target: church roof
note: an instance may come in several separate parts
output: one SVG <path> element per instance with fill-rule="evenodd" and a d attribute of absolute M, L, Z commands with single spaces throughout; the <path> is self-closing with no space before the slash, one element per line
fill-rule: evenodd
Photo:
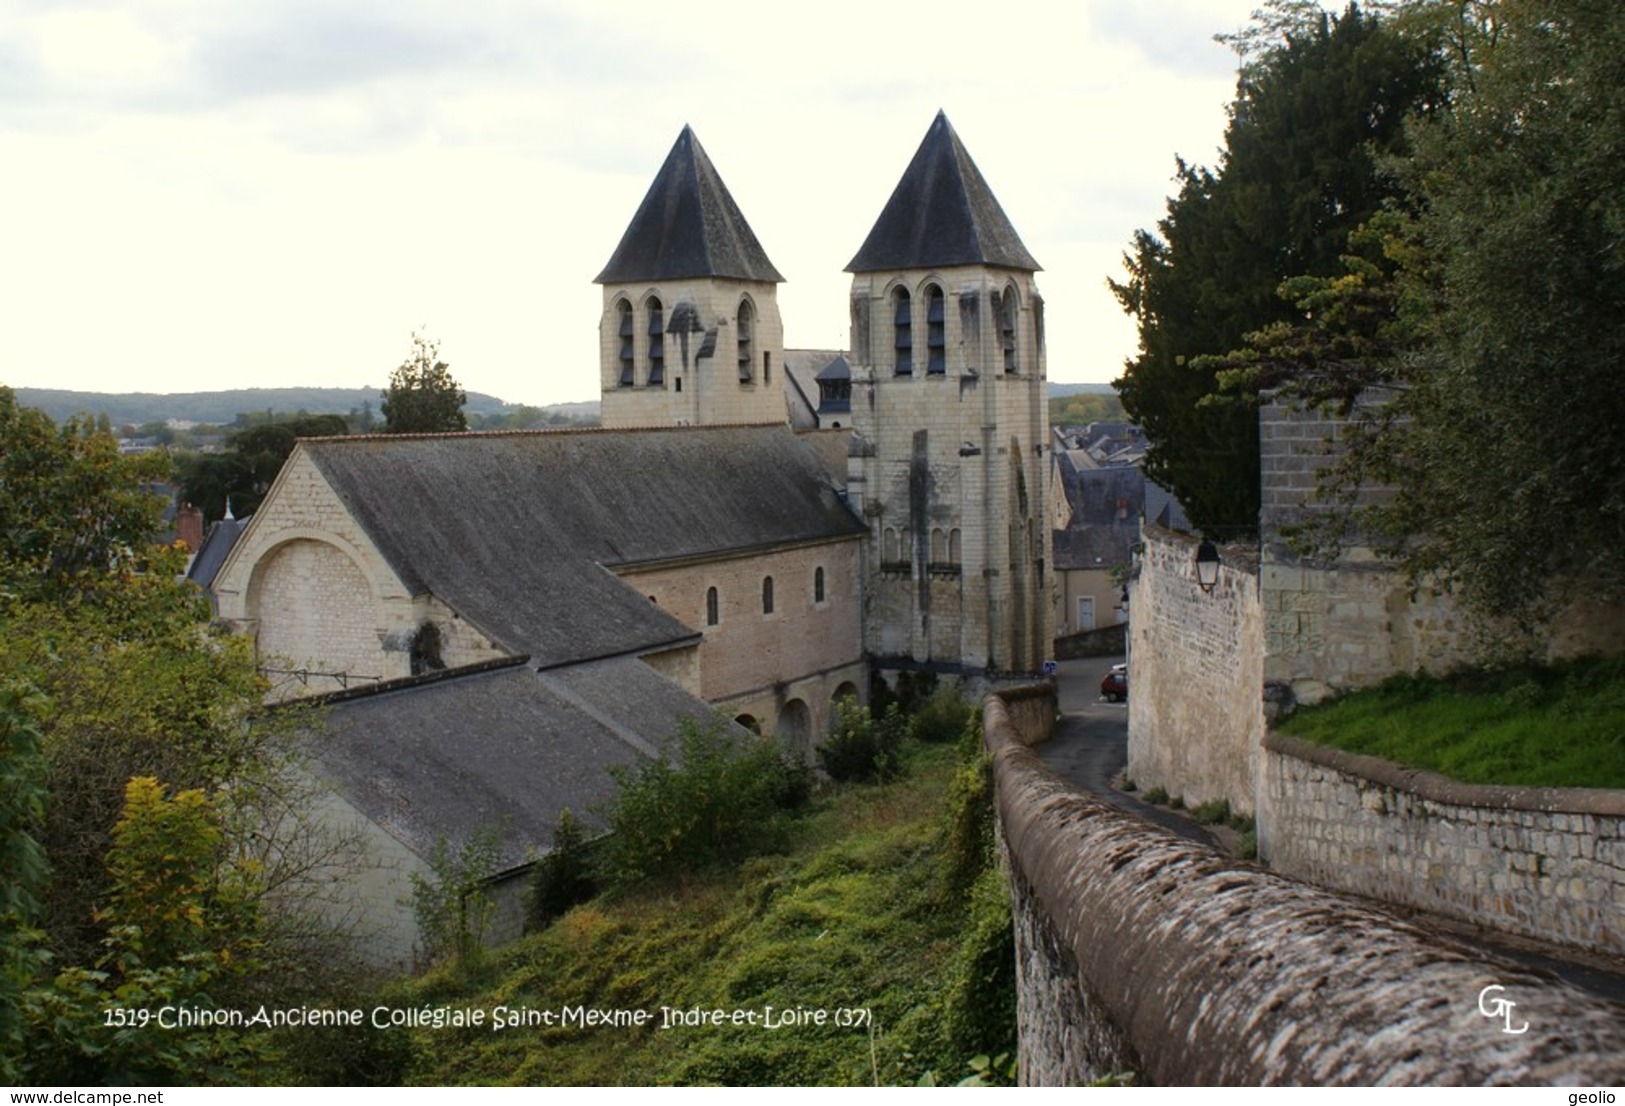
<path fill-rule="evenodd" d="M 552 431 L 462 435 L 388 435 L 307 440 L 300 444 L 412 594 L 432 593 L 510 652 L 528 654 L 542 667 L 653 649 L 695 638 L 697 633 L 606 569 L 679 559 L 727 556 L 781 545 L 855 537 L 865 529 L 837 496 L 824 459 L 782 425 L 614 431 Z"/>
<path fill-rule="evenodd" d="M 685 125 L 611 258 L 596 280 L 600 284 L 649 282 L 690 278 L 713 277 L 776 283 L 784 281 L 768 257 L 690 127 Z"/>
<path fill-rule="evenodd" d="M 865 242 L 846 269 L 852 273 L 972 265 L 987 265 L 1035 273 L 1040 267 L 1027 250 L 943 112 L 939 112 Z"/>
<path fill-rule="evenodd" d="M 502 826 L 497 865 L 507 867 L 523 862 L 527 848 L 548 845 L 564 807 L 591 829 L 603 825 L 596 809 L 615 797 L 611 768 L 660 751 L 655 743 L 676 731 L 681 719 L 708 720 L 712 709 L 634 658 L 618 658 L 541 672 L 523 664 L 445 678 L 432 683 L 338 698 L 325 706 L 317 756 L 320 774 L 362 813 L 421 857 L 428 857 L 442 838 L 455 849 L 481 829 Z"/>

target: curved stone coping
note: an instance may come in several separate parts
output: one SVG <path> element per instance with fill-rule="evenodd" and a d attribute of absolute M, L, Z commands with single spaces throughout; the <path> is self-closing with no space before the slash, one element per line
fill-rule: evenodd
<path fill-rule="evenodd" d="M 993 695 L 984 706 L 986 741 L 994 763 L 997 804 L 1011 860 L 1045 915 L 1057 940 L 1076 962 L 1082 983 L 1141 1056 L 1148 1079 L 1160 1085 L 1617 1085 L 1625 1081 L 1625 1021 L 1621 1008 L 1515 965 L 1493 960 L 1404 923 L 1372 906 L 1297 883 L 1171 835 L 1069 787 L 1014 737 L 1006 705 Z M 1479 1012 L 1480 994 L 1498 984 L 1528 1031 L 1515 1036 Z"/>
<path fill-rule="evenodd" d="M 1403 791 L 1434 802 L 1459 806 L 1534 812 L 1625 816 L 1625 791 L 1593 788 L 1522 787 L 1463 783 L 1430 771 L 1401 765 L 1378 757 L 1337 749 L 1271 730 L 1265 734 L 1262 744 L 1265 750 L 1366 779 L 1373 783 Z"/>

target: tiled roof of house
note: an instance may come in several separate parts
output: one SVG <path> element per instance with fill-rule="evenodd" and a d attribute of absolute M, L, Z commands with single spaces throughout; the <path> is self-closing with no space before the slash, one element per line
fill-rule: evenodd
<path fill-rule="evenodd" d="M 716 277 L 777 283 L 784 281 L 770 260 L 690 127 L 685 125 L 604 270 L 596 278 L 597 283 L 608 284 Z"/>
<path fill-rule="evenodd" d="M 855 537 L 865 530 L 837 495 L 825 457 L 782 425 L 615 431 L 557 431 L 459 435 L 389 435 L 305 440 L 300 444 L 412 594 L 432 593 L 512 653 L 530 654 L 541 667 L 645 650 L 696 636 L 694 631 L 612 574 L 610 568 L 666 560 L 713 557 L 789 544 Z"/>
<path fill-rule="evenodd" d="M 940 111 L 860 250 L 846 268 L 852 273 L 981 264 L 1035 273 L 1041 268 L 1028 251 L 945 116 Z"/>
<path fill-rule="evenodd" d="M 1145 480 L 1139 467 L 1092 468 L 1075 465 L 1068 453 L 1056 453 L 1056 470 L 1071 509 L 1070 526 L 1053 532 L 1053 557 L 1056 570 L 1105 569 L 1128 562 L 1132 545 L 1138 540 L 1140 515 L 1144 501 Z"/>

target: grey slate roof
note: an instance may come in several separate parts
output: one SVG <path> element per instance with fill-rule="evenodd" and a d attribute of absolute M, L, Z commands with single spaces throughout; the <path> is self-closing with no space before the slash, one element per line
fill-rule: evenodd
<path fill-rule="evenodd" d="M 792 426 L 800 430 L 813 429 L 820 425 L 816 414 L 819 404 L 818 372 L 832 360 L 842 355 L 838 350 L 785 349 L 784 354 L 787 399 Z"/>
<path fill-rule="evenodd" d="M 979 264 L 1031 272 L 1041 269 L 1027 250 L 943 112 L 939 112 L 865 242 L 846 269 L 852 273 Z"/>
<path fill-rule="evenodd" d="M 424 858 L 442 835 L 454 849 L 480 829 L 502 825 L 499 868 L 521 863 L 528 847 L 546 848 L 564 807 L 590 826 L 602 824 L 593 811 L 615 793 L 609 768 L 655 752 L 682 718 L 709 719 L 711 709 L 634 658 L 623 658 L 539 673 L 526 665 L 448 678 L 427 685 L 377 692 L 328 705 L 316 752 L 317 774 L 372 821 Z"/>
<path fill-rule="evenodd" d="M 201 546 L 187 571 L 187 578 L 197 584 L 213 598 L 212 584 L 225 560 L 248 525 L 249 519 L 226 518 L 210 526 Z"/>
<path fill-rule="evenodd" d="M 644 650 L 692 638 L 696 633 L 608 571 L 609 567 L 681 558 L 716 556 L 791 543 L 846 538 L 865 532 L 835 492 L 825 459 L 782 425 L 612 431 L 545 431 L 456 435 L 389 435 L 304 440 L 300 444 L 412 594 L 432 593 L 511 652 L 529 654 L 540 668 Z"/>
<path fill-rule="evenodd" d="M 647 282 L 702 277 L 716 277 L 777 283 L 784 280 L 771 262 L 690 127 L 685 125 L 604 270 L 595 279 L 600 284 Z"/>
<path fill-rule="evenodd" d="M 1057 570 L 1104 569 L 1129 562 L 1131 546 L 1138 540 L 1140 516 L 1144 502 L 1146 480 L 1138 467 L 1094 468 L 1077 466 L 1066 453 L 1056 453 L 1056 469 L 1073 514 L 1069 526 L 1052 534 L 1054 565 Z"/>

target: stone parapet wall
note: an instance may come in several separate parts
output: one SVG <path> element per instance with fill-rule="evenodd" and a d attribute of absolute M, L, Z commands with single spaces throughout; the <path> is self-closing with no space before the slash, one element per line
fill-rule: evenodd
<path fill-rule="evenodd" d="M 1616 1006 L 1562 983 L 1411 927 L 1378 907 L 1314 888 L 1178 838 L 1065 784 L 1027 747 L 1001 697 L 993 695 L 983 705 L 987 747 L 994 760 L 995 799 L 1010 867 L 1018 974 L 1018 1048 L 1024 1085 L 1079 1085 L 1132 1065 L 1142 1081 L 1160 1085 L 1532 1085 L 1611 1086 L 1625 1081 L 1625 1025 Z M 1481 995 L 1498 984 L 1526 1033 L 1506 1034 L 1502 1020 L 1481 1014 Z"/>
<path fill-rule="evenodd" d="M 1252 812 L 1255 804 L 1255 767 L 1264 727 L 1262 700 L 1264 617 L 1255 565 L 1245 548 L 1223 546 L 1219 583 L 1211 594 L 1201 591 L 1194 576 L 1195 539 L 1148 524 L 1137 575 L 1130 584 L 1129 660 L 1130 670 L 1128 774 L 1142 790 L 1161 787 L 1192 805 L 1223 798 L 1237 811 Z"/>
<path fill-rule="evenodd" d="M 1625 792 L 1584 789 L 1518 788 L 1467 785 L 1430 773 L 1272 733 L 1265 738 L 1265 817 L 1260 818 L 1260 852 L 1276 871 L 1321 885 L 1419 908 L 1492 928 L 1614 955 L 1625 955 Z"/>

